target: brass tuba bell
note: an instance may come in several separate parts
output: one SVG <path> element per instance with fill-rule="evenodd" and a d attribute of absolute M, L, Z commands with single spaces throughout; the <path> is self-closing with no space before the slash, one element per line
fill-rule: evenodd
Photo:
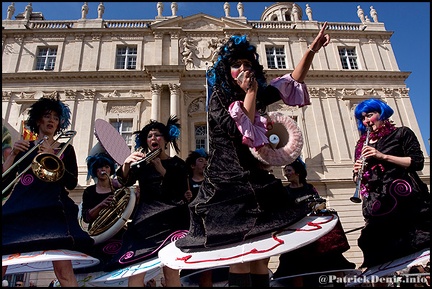
<path fill-rule="evenodd" d="M 122 215 L 126 208 L 129 202 L 131 191 L 128 187 L 124 187 L 115 191 L 113 201 L 111 205 L 103 209 L 99 212 L 99 216 L 97 218 L 92 224 L 88 232 L 90 236 L 94 236 L 99 235 L 104 232 L 111 228 L 117 221 L 121 220 Z"/>

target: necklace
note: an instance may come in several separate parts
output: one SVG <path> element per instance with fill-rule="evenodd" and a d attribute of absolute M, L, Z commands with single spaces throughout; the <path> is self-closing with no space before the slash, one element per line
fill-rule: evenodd
<path fill-rule="evenodd" d="M 376 141 L 388 135 L 393 132 L 396 128 L 394 123 L 387 119 L 388 120 L 384 120 L 382 126 L 380 126 L 377 130 L 370 132 L 369 140 Z M 355 156 L 356 161 L 359 157 L 360 157 L 362 149 L 366 140 L 366 133 L 363 133 L 356 145 Z"/>

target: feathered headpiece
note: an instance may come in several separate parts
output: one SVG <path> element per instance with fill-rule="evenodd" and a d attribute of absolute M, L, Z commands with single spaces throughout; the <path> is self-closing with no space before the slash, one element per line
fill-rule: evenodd
<path fill-rule="evenodd" d="M 160 131 L 163 135 L 166 143 L 170 143 L 177 153 L 181 152 L 176 141 L 179 139 L 180 133 L 180 125 L 178 122 L 179 120 L 177 116 L 171 116 L 168 120 L 166 125 L 160 122 L 154 120 L 150 120 L 149 124 L 148 124 L 140 131 L 136 131 L 132 134 L 137 134 L 135 141 L 135 148 L 136 150 L 141 147 L 146 151 L 150 150 L 149 149 L 147 143 L 147 137 L 150 131 L 155 129 Z"/>

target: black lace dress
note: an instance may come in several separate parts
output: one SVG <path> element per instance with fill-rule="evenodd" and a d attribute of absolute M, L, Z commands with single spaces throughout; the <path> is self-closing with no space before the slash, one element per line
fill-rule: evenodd
<path fill-rule="evenodd" d="M 227 108 L 232 104 L 221 89 L 216 87 L 209 100 L 208 122 L 209 130 L 209 155 L 208 164 L 205 171 L 205 179 L 200 188 L 197 197 L 190 203 L 191 223 L 188 235 L 176 242 L 176 246 L 183 250 L 191 250 L 216 247 L 228 244 L 234 244 L 250 238 L 270 232 L 294 223 L 304 217 L 308 213 L 294 205 L 290 204 L 281 180 L 269 173 L 253 155 L 248 146 L 242 143 L 243 137 L 235 121 L 231 116 Z M 257 98 L 265 106 L 281 100 L 282 95 L 289 95 L 303 102 L 307 91 L 304 84 L 298 83 L 288 76 L 288 88 L 283 92 L 270 85 Z"/>

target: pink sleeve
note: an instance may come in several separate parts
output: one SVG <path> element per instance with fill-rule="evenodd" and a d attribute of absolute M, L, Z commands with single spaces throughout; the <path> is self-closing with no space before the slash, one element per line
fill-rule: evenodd
<path fill-rule="evenodd" d="M 292 78 L 291 74 L 285 74 L 284 76 L 275 78 L 276 79 L 271 80 L 270 84 L 278 89 L 280 93 L 281 98 L 285 104 L 292 106 L 298 106 L 300 107 L 311 104 L 309 94 L 305 83 L 298 82 Z"/>
<path fill-rule="evenodd" d="M 268 138 L 266 135 L 267 129 L 267 119 L 261 116 L 256 111 L 254 123 L 252 123 L 248 117 L 244 112 L 242 108 L 244 103 L 241 101 L 234 101 L 229 107 L 229 112 L 231 116 L 234 120 L 239 130 L 243 136 L 242 143 L 251 147 L 257 148 L 261 147 L 265 144 L 269 143 Z"/>

